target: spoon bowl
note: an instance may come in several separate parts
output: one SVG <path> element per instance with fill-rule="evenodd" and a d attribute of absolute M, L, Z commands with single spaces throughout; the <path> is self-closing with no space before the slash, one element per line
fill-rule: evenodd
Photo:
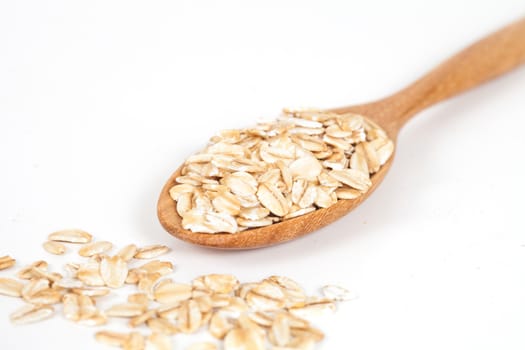
<path fill-rule="evenodd" d="M 394 143 L 402 126 L 413 116 L 421 110 L 483 83 L 513 69 L 525 61 L 525 18 L 496 32 L 472 45 L 451 58 L 406 88 L 391 96 L 371 103 L 331 110 L 332 112 L 343 113 L 353 112 L 364 116 L 380 126 Z M 255 228 L 233 234 L 227 233 L 206 234 L 192 232 L 183 228 L 181 217 L 177 214 L 175 201 L 170 197 L 169 189 L 176 184 L 176 179 L 180 174 L 182 166 L 172 175 L 162 189 L 157 207 L 159 220 L 166 231 L 178 238 L 197 245 L 227 249 L 246 249 L 263 247 L 289 241 L 321 228 L 342 217 L 368 198 L 382 181 L 393 163 L 394 154 L 371 178 L 372 185 L 367 192 L 353 200 L 340 200 L 328 208 L 316 210 L 310 213 L 260 228 Z"/>
<path fill-rule="evenodd" d="M 310 213 L 283 221 L 267 226 L 256 228 L 233 234 L 227 233 L 218 233 L 212 234 L 192 232 L 183 228 L 181 219 L 176 210 L 176 203 L 171 197 L 169 193 L 170 188 L 177 184 L 175 179 L 181 175 L 181 166 L 170 178 L 162 190 L 158 205 L 158 217 L 163 227 L 175 237 L 194 244 L 216 248 L 235 249 L 243 249 L 263 247 L 288 241 L 297 238 L 327 225 L 341 217 L 356 207 L 370 195 L 381 182 L 390 168 L 394 155 L 392 155 L 386 163 L 381 166 L 380 170 L 371 176 L 372 185 L 367 192 L 355 199 L 347 200 L 339 200 L 333 205 L 328 208 L 318 209 Z"/>

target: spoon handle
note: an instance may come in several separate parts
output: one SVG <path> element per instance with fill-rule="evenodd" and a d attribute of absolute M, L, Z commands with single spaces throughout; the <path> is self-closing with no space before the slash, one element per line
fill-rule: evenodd
<path fill-rule="evenodd" d="M 369 114 L 394 137 L 405 122 L 418 112 L 434 104 L 481 84 L 510 70 L 525 62 L 525 17 L 511 24 L 475 43 L 452 57 L 406 88 L 391 96 L 379 101 L 357 107 L 366 115 Z M 344 112 L 344 108 L 335 111 Z"/>

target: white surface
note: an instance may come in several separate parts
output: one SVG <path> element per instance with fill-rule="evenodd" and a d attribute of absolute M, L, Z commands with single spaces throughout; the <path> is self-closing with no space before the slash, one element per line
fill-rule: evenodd
<path fill-rule="evenodd" d="M 525 69 L 520 70 L 418 115 L 401 133 L 395 164 L 377 192 L 357 210 L 330 226 L 297 241 L 266 249 L 238 252 L 207 250 L 177 241 L 163 231 L 156 218 L 156 199 L 163 183 L 184 158 L 201 147 L 219 129 L 245 126 L 260 116 L 275 115 L 284 106 L 334 107 L 372 100 L 398 90 L 459 49 L 525 13 L 523 0 L 479 1 L 306 1 L 283 2 L 183 1 L 34 1 L 0 1 L 0 255 L 13 254 L 22 265 L 44 257 L 59 269 L 63 260 L 76 260 L 75 253 L 54 260 L 40 248 L 48 232 L 65 227 L 81 227 L 115 243 L 164 243 L 172 246 L 177 280 L 186 281 L 202 273 L 230 272 L 247 281 L 278 273 L 295 278 L 313 292 L 324 283 L 338 283 L 358 292 L 360 299 L 340 306 L 338 313 L 317 323 L 327 334 L 321 349 L 525 349 L 525 226 L 523 215 L 525 193 L 523 151 Z M 0 296 L 0 349 L 97 349 L 92 330 L 75 326 L 59 318 L 36 325 L 13 327 L 6 315 L 18 307 L 20 301 Z M 180 350 L 185 340 L 176 337 Z"/>

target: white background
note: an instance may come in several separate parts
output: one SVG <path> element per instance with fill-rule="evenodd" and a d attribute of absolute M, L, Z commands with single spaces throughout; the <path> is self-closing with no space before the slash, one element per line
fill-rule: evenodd
<path fill-rule="evenodd" d="M 465 45 L 525 14 L 523 0 L 477 1 L 259 1 L 0 1 L 0 255 L 11 254 L 19 260 L 18 267 L 44 257 L 58 270 L 63 262 L 78 260 L 74 251 L 62 258 L 52 258 L 40 247 L 49 231 L 78 226 L 118 245 L 164 243 L 174 249 L 170 256 L 178 267 L 174 279 L 185 282 L 202 273 L 232 272 L 245 282 L 276 274 L 291 276 L 313 293 L 323 284 L 336 283 L 358 292 L 360 299 L 341 305 L 337 313 L 316 323 L 328 334 L 319 349 L 525 349 L 525 260 L 524 185 L 525 68 L 417 115 L 400 134 L 395 163 L 385 181 L 369 200 L 342 220 L 297 241 L 270 248 L 242 252 L 209 250 L 177 241 L 162 230 L 156 218 L 156 199 L 164 182 L 185 157 L 202 147 L 212 134 L 221 129 L 247 126 L 258 117 L 276 115 L 283 106 L 335 107 L 373 100 L 398 90 Z M 0 349 L 95 349 L 94 330 L 75 326 L 59 317 L 41 324 L 13 327 L 6 316 L 22 303 L 12 298 L 0 297 Z M 182 350 L 187 339 L 176 337 L 177 348 Z M 12 275 L 14 268 L 0 275 Z"/>

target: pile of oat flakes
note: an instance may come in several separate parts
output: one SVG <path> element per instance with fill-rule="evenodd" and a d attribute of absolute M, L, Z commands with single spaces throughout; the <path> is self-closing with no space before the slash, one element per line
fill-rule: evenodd
<path fill-rule="evenodd" d="M 63 317 L 72 322 L 87 326 L 103 326 L 115 318 L 126 318 L 131 331 L 127 333 L 100 330 L 94 335 L 99 342 L 129 350 L 167 350 L 173 348 L 177 333 L 192 334 L 205 329 L 216 339 L 220 346 L 211 342 L 196 342 L 186 350 L 261 350 L 265 349 L 282 350 L 305 350 L 312 349 L 325 337 L 322 331 L 312 326 L 309 320 L 312 316 L 336 310 L 336 303 L 352 298 L 348 291 L 338 286 L 326 286 L 322 289 L 324 296 L 308 296 L 298 284 L 289 278 L 280 276 L 271 276 L 259 282 L 241 283 L 235 276 L 226 274 L 211 274 L 198 277 L 187 283 L 177 282 L 167 276 L 173 272 L 173 262 L 156 259 L 170 250 L 167 246 L 155 245 L 140 248 L 133 244 L 127 245 L 113 255 L 109 254 L 114 245 L 107 241 L 92 241 L 92 235 L 82 230 L 64 230 L 50 234 L 43 246 L 47 252 L 57 255 L 64 254 L 69 248 L 66 244 L 81 245 L 77 255 L 85 259 L 82 263 L 70 262 L 64 264 L 64 274 L 50 271 L 48 263 L 42 260 L 34 262 L 18 271 L 15 278 L 0 278 L 0 295 L 21 298 L 26 304 L 11 314 L 10 319 L 14 324 L 25 324 L 44 320 L 54 316 L 57 310 L 61 310 Z M 125 284 L 136 287 L 136 291 L 128 295 L 126 301 L 102 310 L 97 307 L 97 300 L 113 294 Z M 5 256 L 0 258 L 0 270 L 7 270 L 16 264 L 15 259 Z"/>

